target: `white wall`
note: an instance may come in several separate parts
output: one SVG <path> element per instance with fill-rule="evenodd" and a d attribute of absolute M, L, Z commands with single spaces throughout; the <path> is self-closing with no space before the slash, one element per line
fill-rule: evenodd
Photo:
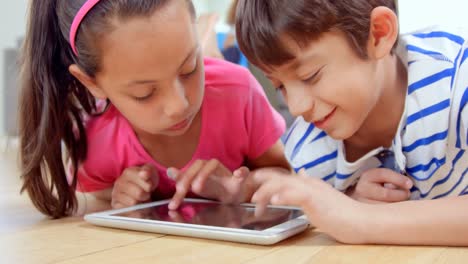
<path fill-rule="evenodd" d="M 468 28 L 468 0 L 399 0 L 400 11 L 399 9 L 401 32 L 409 32 L 432 25 L 438 25 L 459 26 Z"/>
<path fill-rule="evenodd" d="M 468 0 L 399 0 L 401 32 L 405 32 L 412 31 L 418 28 L 425 27 L 430 25 L 439 24 L 468 27 Z M 4 93 L 5 89 L 4 84 L 4 48 L 16 48 L 18 38 L 24 35 L 26 20 L 26 12 L 28 0 L 8 0 L 0 2 L 0 135 L 5 134 L 4 121 Z M 230 0 L 194 0 L 197 10 L 201 13 L 222 10 L 221 13 L 228 8 Z"/>
<path fill-rule="evenodd" d="M 26 21 L 27 0 L 9 0 L 0 2 L 0 135 L 5 134 L 4 117 L 4 105 L 5 99 L 4 74 L 5 70 L 4 59 L 4 50 L 7 48 L 13 48 L 17 47 L 17 39 L 23 36 L 25 31 Z"/>

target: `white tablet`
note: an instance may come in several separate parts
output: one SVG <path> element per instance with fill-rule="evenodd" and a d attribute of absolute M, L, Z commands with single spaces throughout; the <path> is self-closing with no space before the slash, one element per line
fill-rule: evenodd
<path fill-rule="evenodd" d="M 185 199 L 177 211 L 172 211 L 168 209 L 169 200 L 148 203 L 121 209 L 107 211 L 85 215 L 85 220 L 95 225 L 118 228 L 174 235 L 195 237 L 265 245 L 273 244 L 307 229 L 309 223 L 302 211 L 298 208 L 269 206 L 261 217 L 254 217 L 255 204 L 228 205 L 213 201 L 198 199 Z"/>

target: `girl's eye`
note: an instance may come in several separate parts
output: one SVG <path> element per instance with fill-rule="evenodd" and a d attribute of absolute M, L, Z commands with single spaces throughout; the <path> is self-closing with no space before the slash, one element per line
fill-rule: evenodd
<path fill-rule="evenodd" d="M 198 68 L 198 60 L 192 70 L 186 73 L 182 73 L 181 76 L 184 77 L 188 77 L 196 72 Z"/>
<path fill-rule="evenodd" d="M 153 92 L 152 92 L 147 95 L 140 97 L 134 97 L 135 100 L 140 102 L 143 101 L 144 101 L 150 98 L 153 94 Z"/>

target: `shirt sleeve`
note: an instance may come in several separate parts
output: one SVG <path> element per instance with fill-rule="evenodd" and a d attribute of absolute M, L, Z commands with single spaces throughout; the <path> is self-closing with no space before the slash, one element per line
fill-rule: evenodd
<path fill-rule="evenodd" d="M 458 70 L 455 79 L 452 90 L 453 91 L 452 106 L 452 117 L 451 121 L 455 124 L 451 127 L 454 127 L 455 135 L 455 147 L 466 150 L 468 145 L 468 76 L 468 44 L 466 40 L 460 52 L 460 62 L 458 66 Z"/>
<path fill-rule="evenodd" d="M 104 190 L 112 187 L 116 179 L 120 176 L 121 170 L 121 166 L 123 165 L 120 153 L 124 152 L 120 148 L 123 144 L 123 142 L 114 131 L 120 131 L 124 130 L 113 123 L 108 123 L 100 118 L 101 119 L 96 120 L 92 127 L 87 127 L 87 152 L 86 159 L 79 163 L 77 173 L 77 191 L 82 192 L 92 192 Z M 101 126 L 101 128 L 96 128 L 97 126 Z"/>
<path fill-rule="evenodd" d="M 263 154 L 277 142 L 285 131 L 286 126 L 283 118 L 272 106 L 268 100 L 262 87 L 254 77 L 249 73 L 249 90 L 250 96 L 246 108 L 246 124 L 249 137 L 249 149 L 247 155 L 250 159 L 255 159 L 259 157 Z"/>
<path fill-rule="evenodd" d="M 109 167 L 107 172 L 102 170 L 101 166 L 97 164 L 92 164 L 95 163 L 90 161 L 86 161 L 80 165 L 77 174 L 77 191 L 82 192 L 92 192 L 104 190 L 113 187 L 114 182 L 116 178 L 114 177 L 116 174 L 110 172 Z"/>

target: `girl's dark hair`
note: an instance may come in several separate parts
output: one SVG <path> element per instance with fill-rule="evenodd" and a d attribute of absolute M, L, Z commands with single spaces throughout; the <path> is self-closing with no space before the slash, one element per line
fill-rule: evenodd
<path fill-rule="evenodd" d="M 318 39 L 322 34 L 336 28 L 344 33 L 358 55 L 363 59 L 367 58 L 366 45 L 370 28 L 370 14 L 375 7 L 382 6 L 388 7 L 396 13 L 396 7 L 395 0 L 284 0 L 239 0 L 236 13 L 236 36 L 241 50 L 248 57 L 250 62 L 264 69 L 281 65 L 293 59 L 293 55 L 285 46 L 280 37 L 286 35 L 291 38 L 301 47 L 305 47 L 312 41 Z"/>
<path fill-rule="evenodd" d="M 89 12 L 81 24 L 76 37 L 77 56 L 74 55 L 69 44 L 69 32 L 73 19 L 85 0 L 32 0 L 29 9 L 29 18 L 26 36 L 22 52 L 21 87 L 19 107 L 19 127 L 21 176 L 23 183 L 21 191 L 27 191 L 36 208 L 50 217 L 57 218 L 71 214 L 77 210 L 75 191 L 77 182 L 76 175 L 79 162 L 86 158 L 87 149 L 85 129 L 82 118 L 96 113 L 96 101 L 84 86 L 68 72 L 70 64 L 76 64 L 92 78 L 100 71 L 99 48 L 97 44 L 100 37 L 114 28 L 112 22 L 115 18 L 121 21 L 138 16 L 150 16 L 159 8 L 167 4 L 170 0 L 102 0 Z M 64 162 L 65 153 L 71 162 L 71 181 L 67 180 Z M 191 0 L 185 0 L 192 14 L 195 13 Z"/>

